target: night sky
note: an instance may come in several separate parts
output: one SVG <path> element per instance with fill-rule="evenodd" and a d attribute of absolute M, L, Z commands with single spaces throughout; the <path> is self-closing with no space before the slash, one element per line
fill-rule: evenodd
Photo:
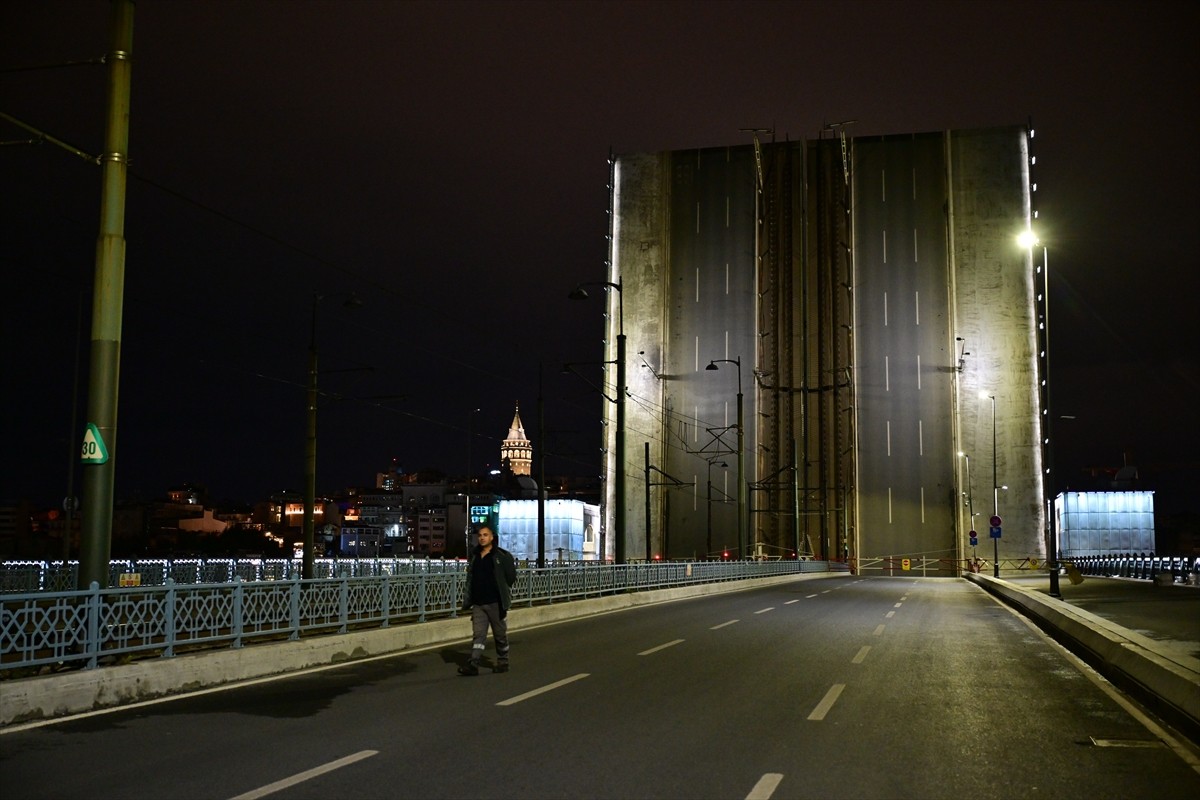
<path fill-rule="evenodd" d="M 1200 385 L 1193 320 L 1200 286 L 1197 252 L 1197 119 L 1194 17 L 1176 3 L 465 3 L 142 0 L 136 10 L 116 495 L 120 499 L 157 499 L 167 487 L 189 482 L 207 486 L 213 499 L 252 502 L 303 484 L 304 386 L 313 292 L 321 293 L 319 337 L 322 373 L 318 491 L 368 484 L 387 466 L 464 473 L 473 408 L 473 469 L 495 464 L 517 401 L 530 436 L 536 435 L 539 365 L 543 363 L 547 472 L 585 476 L 600 473 L 600 396 L 561 365 L 602 359 L 603 302 L 566 299 L 577 282 L 605 280 L 608 155 L 750 143 L 742 128 L 774 128 L 777 139 L 815 138 L 825 122 L 854 119 L 853 136 L 1025 124 L 1036 127 L 1038 231 L 1050 250 L 1053 411 L 1058 421 L 1058 488 L 1096 488 L 1080 469 L 1136 464 L 1163 511 L 1184 508 L 1195 495 L 1200 428 L 1193 410 Z M 102 171 L 54 145 L 0 148 L 0 256 L 4 276 L 1 501 L 60 502 L 85 424 L 90 306 Z M 109 46 L 109 4 L 101 0 L 6 4 L 0 17 L 0 110 L 91 153 L 102 151 L 107 72 L 102 66 L 15 70 L 99 57 Z M 71 426 L 76 352 L 81 357 L 78 417 Z M 0 120 L 0 139 L 14 143 L 30 135 Z M 363 305 L 343 308 L 348 292 Z"/>

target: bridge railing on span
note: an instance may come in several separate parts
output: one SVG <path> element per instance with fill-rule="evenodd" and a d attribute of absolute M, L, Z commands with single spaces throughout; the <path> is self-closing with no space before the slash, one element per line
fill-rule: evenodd
<path fill-rule="evenodd" d="M 386 627 L 396 622 L 424 622 L 433 617 L 457 617 L 464 597 L 464 569 L 353 577 L 279 580 L 184 584 L 168 578 L 164 585 L 112 587 L 70 591 L 41 591 L 0 595 L 0 677 L 26 674 L 29 669 L 49 665 L 94 667 L 131 657 L 171 657 L 186 651 L 218 647 L 239 648 L 255 642 L 294 639 L 307 635 L 346 633 L 350 628 Z M 845 571 L 846 565 L 819 561 L 666 562 L 619 565 L 572 565 L 544 568 L 520 568 L 513 591 L 514 605 L 561 602 L 617 593 L 812 572 Z"/>

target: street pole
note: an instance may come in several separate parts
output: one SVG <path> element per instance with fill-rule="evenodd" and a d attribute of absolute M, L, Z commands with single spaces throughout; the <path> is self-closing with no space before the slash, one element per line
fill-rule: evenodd
<path fill-rule="evenodd" d="M 996 408 L 996 399 L 994 395 L 988 395 L 992 405 L 993 429 L 992 444 L 993 488 L 993 517 L 998 517 L 998 490 L 997 467 L 997 431 Z M 993 576 L 999 579 L 998 538 L 993 537 L 994 553 Z"/>
<path fill-rule="evenodd" d="M 1043 347 L 1047 356 L 1043 359 L 1045 388 L 1045 436 L 1047 443 L 1045 472 L 1043 489 L 1048 525 L 1048 556 L 1050 572 L 1049 595 L 1056 598 L 1061 598 L 1059 575 L 1057 533 L 1057 521 L 1055 517 L 1053 481 L 1057 479 L 1054 470 L 1054 452 L 1055 442 L 1052 432 L 1053 414 L 1049 411 L 1051 404 L 1051 384 L 1049 374 L 1049 328 L 1048 251 L 1043 246 L 1043 262 L 1042 266 L 1043 286 Z"/>
<path fill-rule="evenodd" d="M 737 408 L 736 426 L 737 430 L 738 490 L 737 510 L 738 548 L 739 558 L 745 558 L 745 536 L 747 516 L 746 499 L 746 484 L 744 464 L 744 397 L 742 388 L 740 356 L 735 359 L 712 359 L 705 369 L 709 371 L 715 371 L 719 369 L 716 365 L 720 363 L 736 364 L 738 379 Z"/>
<path fill-rule="evenodd" d="M 546 535 L 545 512 L 546 493 L 545 470 L 545 446 L 546 442 L 544 416 L 543 370 L 541 361 L 539 364 L 539 382 L 537 424 L 538 447 L 534 454 L 538 464 L 537 534 L 538 546 L 537 567 L 545 568 L 545 539 Z"/>
<path fill-rule="evenodd" d="M 583 286 L 597 285 L 617 291 L 618 311 L 618 326 L 616 359 L 617 377 L 615 456 L 613 525 L 615 540 L 615 562 L 623 565 L 626 561 L 626 434 L 625 430 L 626 408 L 626 339 L 623 328 L 623 303 L 622 282 L 589 282 L 580 284 L 568 295 L 570 299 L 587 299 L 588 295 Z M 607 557 L 604 527 L 601 528 L 601 562 Z"/>
<path fill-rule="evenodd" d="M 131 72 L 134 8 L 133 0 L 113 0 L 111 16 L 111 49 L 106 58 L 108 69 L 107 119 L 102 172 L 102 194 L 95 270 L 87 419 L 108 451 L 106 459 L 88 462 L 83 475 L 83 507 L 78 588 L 87 590 L 94 581 L 103 588 L 108 587 L 115 478 L 119 371 L 126 245 L 124 231 L 129 132 Z"/>
<path fill-rule="evenodd" d="M 302 579 L 310 579 L 314 578 L 315 520 L 315 499 L 317 448 L 317 406 L 318 390 L 317 311 L 321 296 L 314 292 L 312 302 L 309 354 L 309 375 L 306 399 L 306 430 L 304 504 L 302 528 Z"/>
<path fill-rule="evenodd" d="M 468 412 L 468 432 L 466 470 L 466 482 L 467 486 L 466 501 L 467 511 L 464 534 L 464 558 L 470 557 L 470 544 L 472 515 L 471 508 L 472 480 L 472 456 L 473 422 L 474 415 L 479 412 L 481 408 L 474 408 Z"/>

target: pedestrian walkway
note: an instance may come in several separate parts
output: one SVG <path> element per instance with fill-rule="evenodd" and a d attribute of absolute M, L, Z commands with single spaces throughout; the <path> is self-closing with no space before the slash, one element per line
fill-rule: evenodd
<path fill-rule="evenodd" d="M 1072 584 L 1065 574 L 1060 579 L 1061 600 L 1122 627 L 1152 639 L 1174 654 L 1200 658 L 1200 587 L 1176 583 L 1168 586 L 1156 585 L 1154 581 L 1087 576 L 1079 584 Z M 1049 576 L 1045 573 L 1016 577 L 1003 576 L 1002 579 L 1024 590 L 1049 594 Z"/>

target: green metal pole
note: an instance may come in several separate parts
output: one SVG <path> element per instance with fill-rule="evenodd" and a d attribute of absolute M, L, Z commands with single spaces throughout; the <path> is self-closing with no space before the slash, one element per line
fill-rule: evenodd
<path fill-rule="evenodd" d="M 309 353 L 309 378 L 306 396 L 306 430 L 304 503 L 302 533 L 303 543 L 302 566 L 302 579 L 313 579 L 314 573 L 316 476 L 317 456 L 317 411 L 318 389 L 317 310 L 320 296 L 314 293 L 312 304 L 312 314 Z"/>
<path fill-rule="evenodd" d="M 615 560 L 618 565 L 626 563 L 626 416 L 626 337 L 622 331 L 617 337 L 617 395 L 616 444 L 615 507 L 613 516 L 615 532 Z"/>
<path fill-rule="evenodd" d="M 83 474 L 83 519 L 78 587 L 85 590 L 93 582 L 108 587 L 115 471 L 120 349 L 125 261 L 124 220 L 128 154 L 132 47 L 134 5 L 131 0 L 113 0 L 111 18 L 112 47 L 105 60 L 109 68 L 108 107 L 104 153 L 101 158 L 103 172 L 100 223 L 96 257 L 88 399 L 88 422 L 96 427 L 109 456 L 103 463 L 88 463 Z"/>
<path fill-rule="evenodd" d="M 739 383 L 739 391 L 737 397 L 737 414 L 738 470 L 739 477 L 738 492 L 738 526 L 739 558 L 745 558 L 745 536 L 747 516 L 746 497 L 746 478 L 744 466 L 744 429 L 743 396 L 740 385 L 740 356 L 738 365 Z"/>

